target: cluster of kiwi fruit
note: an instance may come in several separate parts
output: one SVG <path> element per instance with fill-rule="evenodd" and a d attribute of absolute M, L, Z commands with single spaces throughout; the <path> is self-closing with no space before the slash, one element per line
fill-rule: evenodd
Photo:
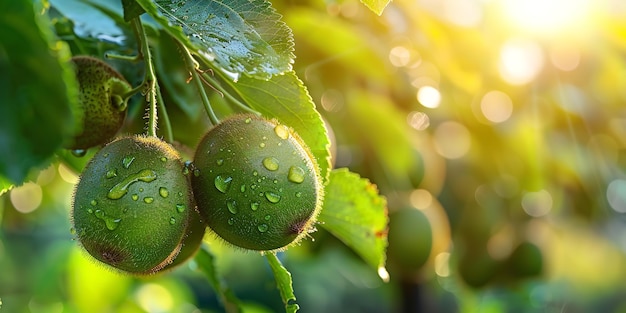
<path fill-rule="evenodd" d="M 178 151 L 170 144 L 156 137 L 141 135 L 115 137 L 122 127 L 126 114 L 126 99 L 132 88 L 123 76 L 105 62 L 91 57 L 77 56 L 73 58 L 80 90 L 79 100 L 82 121 L 75 136 L 67 145 L 67 149 L 85 149 L 102 146 L 85 167 L 76 186 L 72 206 L 72 223 L 76 238 L 84 249 L 94 258 L 122 272 L 137 275 L 147 275 L 172 268 L 194 255 L 201 244 L 207 228 L 231 246 L 247 250 L 266 251 L 282 250 L 297 242 L 309 233 L 321 207 L 323 188 L 316 160 L 300 137 L 289 127 L 274 120 L 248 114 L 237 114 L 227 118 L 207 131 L 198 144 L 193 161 L 184 161 Z"/>

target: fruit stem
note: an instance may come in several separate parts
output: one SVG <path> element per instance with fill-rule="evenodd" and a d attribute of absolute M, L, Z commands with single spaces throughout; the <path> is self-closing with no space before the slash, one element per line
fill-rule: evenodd
<path fill-rule="evenodd" d="M 146 101 L 148 102 L 148 117 L 147 132 L 149 136 L 157 137 L 157 108 L 156 89 L 157 81 L 152 58 L 149 47 L 146 33 L 142 23 L 139 17 L 136 17 L 131 20 L 137 37 L 139 42 L 139 53 L 137 57 L 144 59 L 145 69 L 144 80 L 141 86 L 145 88 Z"/>
<path fill-rule="evenodd" d="M 198 64 L 193 57 L 188 49 L 184 45 L 177 41 L 180 49 L 185 60 L 185 64 L 186 68 L 191 75 L 191 79 L 194 83 L 198 91 L 205 109 L 212 124 L 216 126 L 220 122 L 215 113 L 208 98 L 204 88 L 202 84 L 202 81 L 197 72 Z"/>
<path fill-rule="evenodd" d="M 278 289 L 285 307 L 285 312 L 296 312 L 299 307 L 295 302 L 296 298 L 293 290 L 291 274 L 282 264 L 275 253 L 276 252 L 265 252 L 264 254 L 273 272 Z"/>
<path fill-rule="evenodd" d="M 174 139 L 173 137 L 173 133 L 170 121 L 162 96 L 161 90 L 159 85 L 157 83 L 156 87 L 157 103 L 158 103 L 159 115 L 163 123 L 162 124 L 165 132 L 164 136 L 166 141 L 171 143 Z"/>
<path fill-rule="evenodd" d="M 203 79 L 212 84 L 212 86 L 220 91 L 225 97 L 239 108 L 249 113 L 252 113 L 259 116 L 262 114 L 253 109 L 236 98 L 230 93 L 223 88 L 213 76 L 206 73 L 206 72 L 202 74 Z"/>

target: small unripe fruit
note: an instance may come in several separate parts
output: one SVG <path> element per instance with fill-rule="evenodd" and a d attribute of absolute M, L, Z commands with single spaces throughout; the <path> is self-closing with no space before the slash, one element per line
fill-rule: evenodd
<path fill-rule="evenodd" d="M 133 89 L 120 73 L 103 61 L 89 56 L 76 56 L 71 59 L 75 66 L 77 79 L 79 86 L 79 107 L 82 117 L 78 126 L 79 131 L 65 148 L 72 149 L 85 149 L 106 143 L 118 132 L 122 125 L 126 116 L 126 103 L 122 97 Z"/>
<path fill-rule="evenodd" d="M 188 176 L 183 173 L 185 168 L 178 153 L 168 144 L 155 137 L 134 136 L 116 140 L 103 147 L 93 158 L 85 168 L 76 187 L 72 210 L 72 222 L 77 238 L 86 251 L 96 259 L 122 271 L 135 274 L 149 274 L 154 273 L 173 263 L 182 249 L 188 249 L 186 254 L 193 254 L 201 242 L 196 238 L 204 233 L 204 225 L 198 221 L 199 217 L 195 209 Z"/>
<path fill-rule="evenodd" d="M 192 177 L 192 186 L 199 211 L 209 227 L 221 238 L 232 245 L 246 249 L 266 251 L 282 249 L 304 237 L 309 233 L 321 206 L 323 191 L 316 160 L 299 136 L 286 126 L 277 122 L 250 115 L 237 115 L 224 121 L 209 131 L 198 145 L 194 159 L 194 163 L 197 170 Z"/>
<path fill-rule="evenodd" d="M 432 249 L 433 241 L 432 229 L 429 221 L 426 215 L 420 210 L 410 207 L 392 213 L 389 217 L 388 246 L 388 260 L 405 272 L 418 271 L 428 260 Z"/>

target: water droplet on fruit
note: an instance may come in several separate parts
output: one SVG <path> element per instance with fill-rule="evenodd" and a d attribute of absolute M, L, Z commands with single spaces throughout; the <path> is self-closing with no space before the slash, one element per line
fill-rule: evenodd
<path fill-rule="evenodd" d="M 86 155 L 87 150 L 83 149 L 77 149 L 75 150 L 71 150 L 71 154 L 76 157 L 82 157 Z"/>
<path fill-rule="evenodd" d="M 122 219 L 114 219 L 106 217 L 108 218 L 104 219 L 107 229 L 111 230 L 111 231 L 116 229 L 118 226 L 121 220 Z"/>
<path fill-rule="evenodd" d="M 96 206 L 98 204 L 97 200 L 93 199 L 93 201 L 92 199 L 90 203 L 92 206 Z"/>
<path fill-rule="evenodd" d="M 251 122 L 251 118 L 246 118 L 245 123 L 248 124 Z"/>
<path fill-rule="evenodd" d="M 195 177 L 199 177 L 200 175 L 200 171 L 199 169 L 195 169 L 193 172 L 193 173 Z"/>
<path fill-rule="evenodd" d="M 218 159 L 216 162 L 217 165 L 219 166 L 223 165 L 224 161 L 223 159 Z"/>
<path fill-rule="evenodd" d="M 240 186 L 240 190 L 242 193 L 246 191 L 246 185 L 245 184 Z"/>
<path fill-rule="evenodd" d="M 193 163 L 190 161 L 185 161 L 184 163 L 183 170 L 182 168 L 183 175 L 188 175 L 191 171 L 193 167 Z"/>
<path fill-rule="evenodd" d="M 263 148 L 267 145 L 265 143 L 261 142 L 259 145 L 260 148 Z"/>
<path fill-rule="evenodd" d="M 128 191 L 128 188 L 134 183 L 139 182 L 137 181 L 150 182 L 156 180 L 157 176 L 153 170 L 145 169 L 135 174 L 130 175 L 120 182 L 111 188 L 107 196 L 109 198 L 114 200 L 119 199 L 125 195 Z"/>
<path fill-rule="evenodd" d="M 214 184 L 215 186 L 220 192 L 225 193 L 227 192 L 232 182 L 232 177 L 228 176 L 219 175 L 215 177 Z"/>
<path fill-rule="evenodd" d="M 257 227 L 259 231 L 263 233 L 267 231 L 268 229 L 268 225 L 266 224 L 261 224 Z"/>
<path fill-rule="evenodd" d="M 301 168 L 297 166 L 291 166 L 288 173 L 288 180 L 295 183 L 299 183 L 298 184 L 303 182 L 305 177 L 305 171 Z"/>
<path fill-rule="evenodd" d="M 159 159 L 163 162 L 166 162 L 167 160 L 167 158 L 166 157 L 162 157 Z"/>
<path fill-rule="evenodd" d="M 163 187 L 160 187 L 159 190 L 159 195 L 164 198 L 167 198 L 169 196 L 169 192 L 167 188 Z"/>
<path fill-rule="evenodd" d="M 86 211 L 90 214 L 94 213 L 93 208 L 92 210 L 91 208 Z"/>
<path fill-rule="evenodd" d="M 169 221 L 170 224 L 173 225 L 176 223 L 176 219 L 173 217 L 171 217 Z"/>
<path fill-rule="evenodd" d="M 296 197 L 300 198 L 302 196 L 302 192 L 296 192 L 295 195 Z"/>
<path fill-rule="evenodd" d="M 272 203 L 277 203 L 280 201 L 281 197 L 281 196 L 275 193 L 271 192 L 265 192 L 265 196 L 268 201 Z"/>
<path fill-rule="evenodd" d="M 71 227 L 70 230 L 70 234 L 75 235 L 76 233 L 76 231 L 74 227 Z"/>
<path fill-rule="evenodd" d="M 258 172 L 256 170 L 254 171 L 253 172 L 253 176 L 258 176 Z"/>
<path fill-rule="evenodd" d="M 237 205 L 236 207 L 236 202 L 234 200 L 230 200 L 232 201 L 227 202 L 227 207 L 230 213 L 231 212 L 233 214 L 237 214 L 238 210 Z"/>
<path fill-rule="evenodd" d="M 131 196 L 132 200 L 137 201 L 139 197 L 138 196 L 137 194 L 134 194 Z"/>
<path fill-rule="evenodd" d="M 265 157 L 262 162 L 264 167 L 268 170 L 270 171 L 274 171 L 278 170 L 279 166 L 279 162 L 276 158 L 270 157 Z"/>
<path fill-rule="evenodd" d="M 251 209 L 254 211 L 255 211 L 259 208 L 260 204 L 257 202 L 252 202 L 250 205 Z"/>
<path fill-rule="evenodd" d="M 124 167 L 124 168 L 128 169 L 132 163 L 135 159 L 135 157 L 133 156 L 127 156 L 123 158 L 122 163 Z"/>
<path fill-rule="evenodd" d="M 105 215 L 104 211 L 103 211 L 99 209 L 95 210 L 94 214 L 97 218 L 102 219 L 103 219 Z"/>
<path fill-rule="evenodd" d="M 145 203 L 149 204 L 153 203 L 154 199 L 153 197 L 144 197 L 143 200 Z"/>
<path fill-rule="evenodd" d="M 284 125 L 277 125 L 276 127 L 275 125 L 274 131 L 277 136 L 282 139 L 288 139 L 289 137 L 289 129 Z"/>
<path fill-rule="evenodd" d="M 113 178 L 117 176 L 117 170 L 115 169 L 111 169 L 106 172 L 105 177 L 108 179 Z"/>
<path fill-rule="evenodd" d="M 275 178 L 273 181 L 274 184 L 277 184 L 278 182 L 277 178 L 276 180 Z"/>
<path fill-rule="evenodd" d="M 264 219 L 265 221 L 269 221 L 271 218 L 271 216 L 270 215 L 266 215 L 265 217 L 264 215 Z"/>
<path fill-rule="evenodd" d="M 228 223 L 229 225 L 233 225 L 234 223 L 234 218 L 232 217 L 228 219 Z"/>
<path fill-rule="evenodd" d="M 184 204 L 177 204 L 176 207 L 177 212 L 181 213 L 185 211 L 186 207 Z"/>

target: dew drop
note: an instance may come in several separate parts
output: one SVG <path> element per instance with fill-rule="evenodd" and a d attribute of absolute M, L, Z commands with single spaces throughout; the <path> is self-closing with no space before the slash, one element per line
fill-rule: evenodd
<path fill-rule="evenodd" d="M 297 166 L 291 166 L 288 173 L 288 180 L 295 183 L 299 183 L 298 184 L 303 182 L 305 177 L 305 171 L 301 168 Z"/>
<path fill-rule="evenodd" d="M 183 193 L 181 192 L 179 192 L 176 194 L 180 197 L 184 196 L 183 195 Z"/>
<path fill-rule="evenodd" d="M 246 185 L 244 184 L 240 186 L 240 190 L 242 193 L 246 191 Z"/>
<path fill-rule="evenodd" d="M 245 123 L 247 124 L 251 123 L 251 118 L 246 118 Z"/>
<path fill-rule="evenodd" d="M 93 201 L 92 199 L 90 203 L 92 206 L 96 206 L 98 204 L 97 200 L 93 199 Z"/>
<path fill-rule="evenodd" d="M 131 196 L 132 200 L 137 201 L 139 197 L 138 196 L 137 194 L 134 194 Z"/>
<path fill-rule="evenodd" d="M 74 149 L 76 150 L 71 150 L 71 154 L 76 157 L 82 157 L 86 155 L 87 150 L 83 149 Z"/>
<path fill-rule="evenodd" d="M 256 170 L 254 171 L 253 172 L 253 176 L 258 176 L 258 172 Z"/>
<path fill-rule="evenodd" d="M 94 214 L 97 218 L 102 219 L 106 216 L 105 215 L 104 211 L 103 211 L 99 209 L 95 210 Z"/>
<path fill-rule="evenodd" d="M 200 171 L 199 169 L 195 169 L 193 172 L 193 173 L 195 177 L 199 177 L 200 175 Z"/>
<path fill-rule="evenodd" d="M 118 226 L 121 220 L 122 219 L 116 219 L 108 218 L 108 217 L 104 219 L 107 229 L 111 230 L 111 231 L 116 229 Z"/>
<path fill-rule="evenodd" d="M 70 230 L 70 234 L 75 235 L 76 233 L 76 229 L 73 227 L 71 227 Z"/>
<path fill-rule="evenodd" d="M 133 156 L 127 156 L 123 158 L 122 163 L 124 167 L 124 168 L 128 169 L 132 163 L 135 159 L 135 157 Z"/>
<path fill-rule="evenodd" d="M 173 217 L 171 217 L 169 221 L 170 224 L 173 225 L 176 223 L 176 219 Z"/>
<path fill-rule="evenodd" d="M 265 192 L 265 196 L 268 201 L 272 203 L 277 203 L 280 201 L 281 197 L 281 196 L 275 193 L 271 192 Z"/>
<path fill-rule="evenodd" d="M 260 148 L 263 148 L 267 145 L 263 142 L 261 142 L 259 145 Z"/>
<path fill-rule="evenodd" d="M 302 196 L 302 192 L 296 192 L 295 195 L 296 197 L 300 198 Z"/>
<path fill-rule="evenodd" d="M 90 214 L 94 213 L 93 208 L 92 210 L 91 208 L 86 211 Z"/>
<path fill-rule="evenodd" d="M 112 187 L 107 195 L 107 197 L 114 200 L 119 199 L 125 195 L 128 191 L 128 188 L 134 183 L 139 182 L 137 181 L 150 182 L 156 180 L 157 176 L 154 170 L 144 169 L 135 174 L 130 175 L 114 186 Z"/>
<path fill-rule="evenodd" d="M 224 161 L 223 159 L 218 159 L 216 162 L 217 165 L 219 166 L 223 165 Z"/>
<path fill-rule="evenodd" d="M 237 205 L 236 207 L 236 202 L 233 200 L 227 202 L 227 207 L 230 213 L 235 214 L 237 214 L 238 210 Z"/>
<path fill-rule="evenodd" d="M 181 213 L 185 211 L 186 207 L 184 204 L 177 204 L 176 207 L 177 212 Z"/>
<path fill-rule="evenodd" d="M 161 197 L 166 198 L 169 196 L 169 192 L 167 188 L 163 187 L 160 187 L 159 189 L 159 193 Z"/>
<path fill-rule="evenodd" d="M 251 209 L 254 211 L 258 210 L 258 209 L 260 205 L 258 202 L 252 202 L 250 205 Z"/>
<path fill-rule="evenodd" d="M 163 162 L 166 162 L 167 160 L 167 158 L 166 157 L 162 157 L 159 159 Z"/>
<path fill-rule="evenodd" d="M 259 231 L 263 233 L 267 231 L 268 229 L 268 225 L 266 224 L 261 224 L 257 227 Z"/>
<path fill-rule="evenodd" d="M 117 170 L 115 169 L 111 169 L 106 172 L 105 177 L 108 179 L 113 178 L 117 176 Z"/>
<path fill-rule="evenodd" d="M 234 223 L 234 218 L 232 217 L 228 219 L 228 223 L 229 225 L 233 225 Z"/>
<path fill-rule="evenodd" d="M 274 171 L 278 170 L 279 166 L 279 162 L 276 158 L 270 157 L 265 157 L 262 162 L 264 167 L 268 170 L 270 171 Z"/>
<path fill-rule="evenodd" d="M 276 127 L 275 125 L 274 131 L 277 136 L 282 139 L 288 139 L 289 137 L 289 129 L 284 125 L 277 125 Z"/>
<path fill-rule="evenodd" d="M 225 193 L 227 192 L 232 182 L 232 177 L 228 176 L 217 175 L 214 181 L 215 188 L 216 187 L 220 192 Z"/>
<path fill-rule="evenodd" d="M 153 197 L 144 197 L 143 200 L 145 203 L 149 204 L 153 203 L 154 199 Z"/>
<path fill-rule="evenodd" d="M 275 178 L 273 181 L 274 184 L 277 184 L 278 182 L 277 178 L 276 180 Z"/>
<path fill-rule="evenodd" d="M 264 218 L 265 221 L 269 221 L 271 218 L 271 216 L 269 215 L 265 215 Z"/>

